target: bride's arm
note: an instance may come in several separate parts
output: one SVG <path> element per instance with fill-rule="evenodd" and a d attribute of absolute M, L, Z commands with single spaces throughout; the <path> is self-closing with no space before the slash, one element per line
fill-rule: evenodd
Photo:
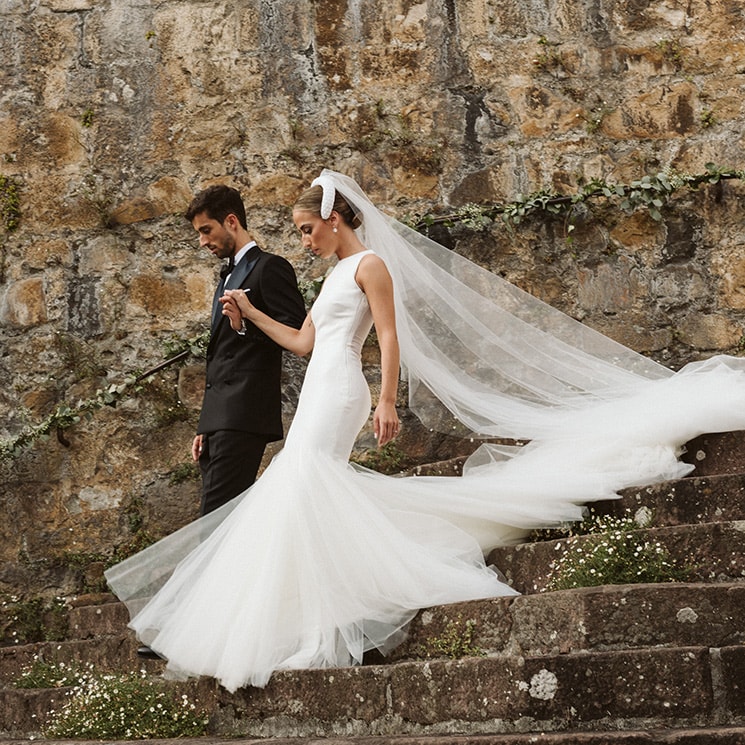
<path fill-rule="evenodd" d="M 237 330 L 241 329 L 242 317 L 247 319 L 279 345 L 288 350 L 300 356 L 308 354 L 313 348 L 315 337 L 315 330 L 309 313 L 300 329 L 285 325 L 259 310 L 248 300 L 246 293 L 242 290 L 226 290 L 224 296 L 219 299 L 223 306 L 223 314 L 228 316 L 232 329 Z"/>
<path fill-rule="evenodd" d="M 363 258 L 357 271 L 356 279 L 359 286 L 366 293 L 372 314 L 381 353 L 381 388 L 379 401 L 374 414 L 374 432 L 380 446 L 384 445 L 395 437 L 399 431 L 399 418 L 395 407 L 399 375 L 400 355 L 396 330 L 392 280 L 383 261 L 375 255 L 370 255 Z"/>

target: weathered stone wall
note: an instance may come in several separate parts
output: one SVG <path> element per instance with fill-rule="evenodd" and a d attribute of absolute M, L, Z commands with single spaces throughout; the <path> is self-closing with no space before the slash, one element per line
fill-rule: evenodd
<path fill-rule="evenodd" d="M 291 202 L 323 165 L 354 175 L 380 205 L 395 216 L 445 210 L 468 202 L 505 201 L 541 189 L 570 192 L 594 177 L 623 183 L 666 169 L 699 174 L 708 162 L 742 169 L 745 72 L 745 23 L 742 4 L 726 0 L 388 0 L 3 0 L 0 6 L 0 153 L 0 173 L 20 186 L 20 224 L 14 232 L 0 225 L 3 248 L 0 276 L 0 435 L 9 437 L 45 416 L 60 402 L 74 403 L 164 359 L 168 342 L 193 336 L 205 328 L 217 266 L 201 252 L 181 213 L 194 191 L 219 180 L 240 187 L 249 207 L 251 226 L 261 244 L 290 258 L 303 281 L 326 272 L 303 253 L 289 220 Z M 497 223 L 489 232 L 439 231 L 440 240 L 591 325 L 671 366 L 720 351 L 738 352 L 745 322 L 744 186 L 733 180 L 676 197 L 657 223 L 644 211 L 626 215 L 610 204 L 578 215 L 570 244 L 564 219 L 531 220 L 511 232 Z M 198 485 L 186 467 L 198 404 L 200 361 L 164 372 L 139 395 L 65 430 L 66 446 L 52 436 L 1 467 L 0 588 L 68 589 L 71 581 L 59 568 L 83 560 L 74 554 L 109 553 L 145 528 L 154 534 L 172 529 L 196 513 Z M 287 367 L 288 417 L 303 365 Z"/>

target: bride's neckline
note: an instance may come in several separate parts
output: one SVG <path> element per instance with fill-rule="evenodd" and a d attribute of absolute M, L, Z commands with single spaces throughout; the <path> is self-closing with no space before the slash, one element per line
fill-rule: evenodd
<path fill-rule="evenodd" d="M 338 260 L 338 264 L 354 257 L 369 253 L 373 253 L 372 249 L 365 249 L 360 251 L 356 252 Z"/>

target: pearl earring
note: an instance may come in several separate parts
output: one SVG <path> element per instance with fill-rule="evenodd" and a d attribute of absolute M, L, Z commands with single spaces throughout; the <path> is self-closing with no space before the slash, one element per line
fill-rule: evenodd
<path fill-rule="evenodd" d="M 336 227 L 332 227 L 334 228 L 332 229 L 334 233 L 337 233 L 338 232 Z"/>

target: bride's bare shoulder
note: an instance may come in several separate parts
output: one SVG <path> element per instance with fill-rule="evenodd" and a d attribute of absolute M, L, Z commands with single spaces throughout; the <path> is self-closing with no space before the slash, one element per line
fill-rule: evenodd
<path fill-rule="evenodd" d="M 373 253 L 367 253 L 360 261 L 356 272 L 355 279 L 360 288 L 368 294 L 372 291 L 378 290 L 388 290 L 392 284 L 391 278 L 385 263 L 380 257 Z"/>

